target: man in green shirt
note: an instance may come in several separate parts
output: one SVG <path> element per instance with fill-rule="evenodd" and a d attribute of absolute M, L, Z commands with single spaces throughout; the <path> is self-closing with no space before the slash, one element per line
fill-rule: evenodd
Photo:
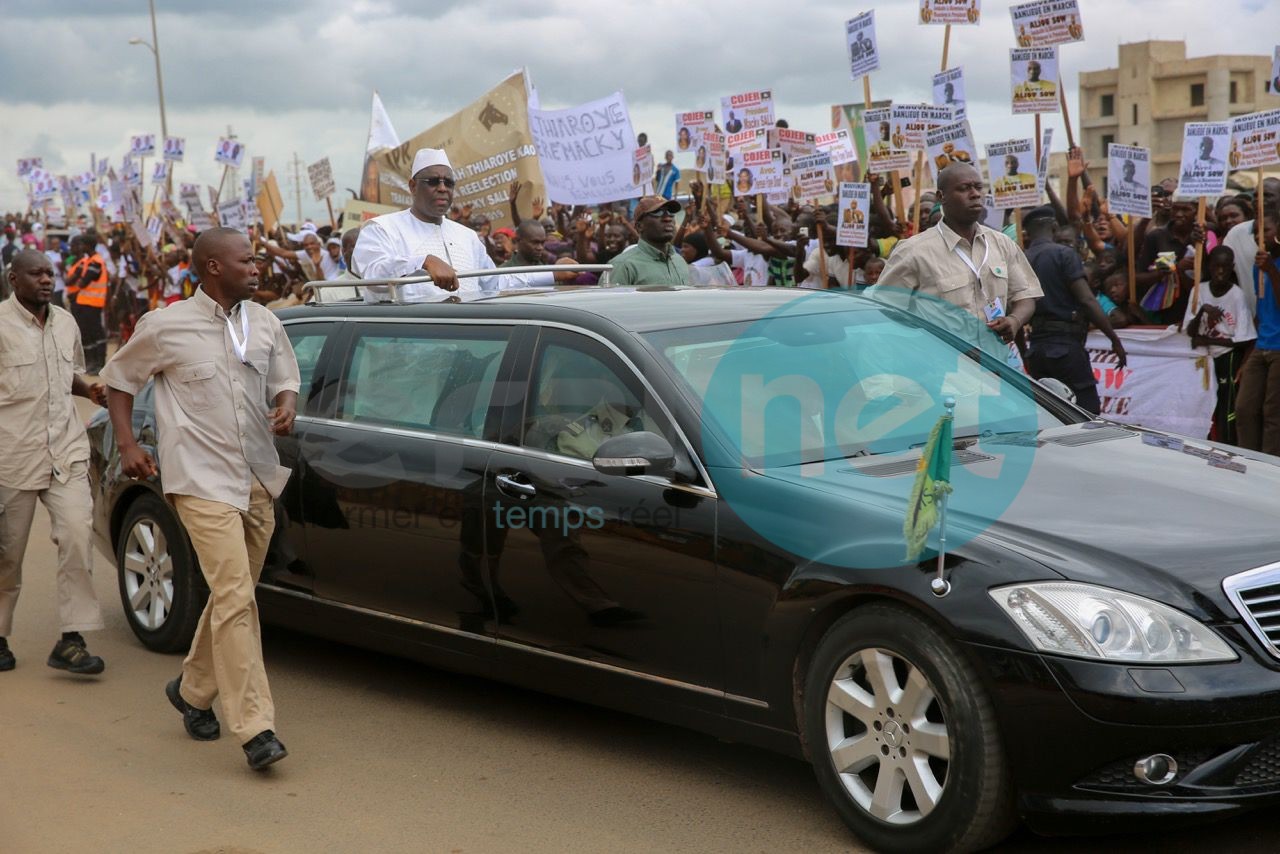
<path fill-rule="evenodd" d="M 689 285 L 689 268 L 685 260 L 672 246 L 676 228 L 674 216 L 681 210 L 680 202 L 656 196 L 646 196 L 638 202 L 635 211 L 635 224 L 640 237 L 639 243 L 614 258 L 611 282 L 620 285 L 647 285 L 652 284 Z"/>

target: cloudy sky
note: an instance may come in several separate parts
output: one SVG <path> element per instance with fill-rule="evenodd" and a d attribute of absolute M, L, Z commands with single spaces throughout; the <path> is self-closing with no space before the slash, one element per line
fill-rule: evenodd
<path fill-rule="evenodd" d="M 803 130 L 828 130 L 830 104 L 862 100 L 862 87 L 848 78 L 842 21 L 873 6 L 818 0 L 782 4 L 760 0 L 702 0 L 698 2 L 545 0 L 520 5 L 489 0 L 320 0 L 288 4 L 271 0 L 156 0 L 169 133 L 187 138 L 187 156 L 174 178 L 216 185 L 221 172 L 213 160 L 214 144 L 230 128 L 281 180 L 290 219 L 296 206 L 287 175 L 295 151 L 305 164 L 330 156 L 340 197 L 357 184 L 368 130 L 370 93 L 379 90 L 401 139 L 426 129 L 522 66 L 528 69 L 546 107 L 564 107 L 623 89 L 636 131 L 647 131 L 657 147 L 671 144 L 676 110 L 717 109 L 721 95 L 771 86 L 780 116 Z M 88 170 L 91 151 L 118 164 L 132 134 L 160 131 L 152 54 L 128 39 L 151 37 L 147 0 L 3 0 L 0 20 L 0 210 L 25 208 L 25 189 L 14 174 L 18 157 L 42 156 L 47 170 L 67 174 Z M 1061 56 L 1074 115 L 1076 72 L 1115 66 L 1118 43 L 1157 39 L 1187 40 L 1190 55 L 1226 53 L 1271 55 L 1280 28 L 1272 0 L 1081 0 L 1087 42 L 1064 47 Z M 1010 114 L 1007 50 L 1013 45 L 1007 0 L 984 0 L 982 26 L 954 29 L 950 65 L 964 65 L 971 122 L 979 142 L 1031 135 L 1032 117 Z M 942 28 L 916 25 L 917 0 L 884 0 L 874 7 L 884 67 L 871 77 L 874 97 L 928 102 L 930 78 L 941 60 Z M 303 215 L 320 216 L 324 207 L 314 202 L 303 172 Z M 1056 116 L 1045 125 L 1057 127 L 1055 147 L 1066 144 Z"/>

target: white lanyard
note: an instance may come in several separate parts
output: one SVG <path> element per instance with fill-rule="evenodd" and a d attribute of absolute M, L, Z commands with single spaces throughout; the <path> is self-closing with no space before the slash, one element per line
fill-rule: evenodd
<path fill-rule="evenodd" d="M 240 305 L 241 327 L 243 341 L 238 338 L 229 315 L 225 319 L 235 353 L 242 363 L 248 365 L 247 352 L 250 330 L 249 325 L 248 312 L 243 304 Z"/>
<path fill-rule="evenodd" d="M 975 267 L 971 258 L 964 250 L 963 252 L 958 242 L 953 248 L 953 250 L 978 279 L 981 285 L 981 271 L 986 265 L 989 255 L 990 244 L 984 237 L 984 254 L 982 262 Z"/>

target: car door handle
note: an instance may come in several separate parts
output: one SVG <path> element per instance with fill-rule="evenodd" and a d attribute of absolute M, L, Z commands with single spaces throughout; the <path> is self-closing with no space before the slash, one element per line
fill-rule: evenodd
<path fill-rule="evenodd" d="M 509 497 L 522 499 L 534 497 L 538 491 L 534 485 L 523 480 L 523 475 L 516 474 L 514 475 L 496 475 L 495 480 L 498 490 Z"/>

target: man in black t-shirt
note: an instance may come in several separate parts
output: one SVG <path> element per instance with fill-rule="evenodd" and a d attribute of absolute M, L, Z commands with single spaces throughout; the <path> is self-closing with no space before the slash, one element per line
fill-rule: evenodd
<path fill-rule="evenodd" d="M 1057 224 L 1056 215 L 1051 205 L 1034 209 L 1024 218 L 1023 227 L 1029 241 L 1025 254 L 1040 283 L 1044 296 L 1037 301 L 1035 312 L 1030 322 L 1030 338 L 1027 368 L 1035 379 L 1050 377 L 1065 383 L 1075 392 L 1077 405 L 1094 415 L 1099 414 L 1101 405 L 1090 360 L 1084 345 L 1090 322 L 1110 338 L 1118 368 L 1123 369 L 1128 361 L 1123 345 L 1090 289 L 1078 253 L 1053 241 Z"/>

